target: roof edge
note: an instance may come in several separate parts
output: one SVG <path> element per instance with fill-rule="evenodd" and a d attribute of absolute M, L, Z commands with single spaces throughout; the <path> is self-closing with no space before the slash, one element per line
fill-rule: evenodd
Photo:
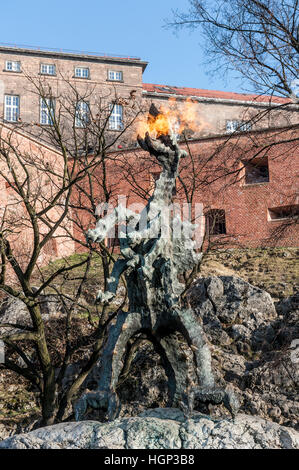
<path fill-rule="evenodd" d="M 61 58 L 71 58 L 92 61 L 101 61 L 123 63 L 141 65 L 144 71 L 148 64 L 148 61 L 143 61 L 138 57 L 113 54 L 104 54 L 99 53 L 62 50 L 55 50 L 39 48 L 38 47 L 34 48 L 30 46 L 25 47 L 13 46 L 2 46 L 0 42 L 0 52 L 18 54 L 41 56 L 47 56 Z"/>
<path fill-rule="evenodd" d="M 150 96 L 166 98 L 173 97 L 181 99 L 196 99 L 194 100 L 221 102 L 236 104 L 248 104 L 257 106 L 272 105 L 294 105 L 298 108 L 298 104 L 293 102 L 290 98 L 282 97 L 274 95 L 260 95 L 214 90 L 197 89 L 189 87 L 173 87 L 166 85 L 143 83 L 144 94 L 148 94 Z M 164 87 L 165 91 L 162 91 Z"/>

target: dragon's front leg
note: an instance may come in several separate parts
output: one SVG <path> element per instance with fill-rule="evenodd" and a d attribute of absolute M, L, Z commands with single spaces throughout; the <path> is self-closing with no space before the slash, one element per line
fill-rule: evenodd
<path fill-rule="evenodd" d="M 121 238 L 121 252 L 126 259 L 124 260 L 119 260 L 115 262 L 111 275 L 107 281 L 108 285 L 106 291 L 99 290 L 95 301 L 103 303 L 110 302 L 115 296 L 121 275 L 129 266 L 133 267 L 138 263 L 139 258 L 128 245 L 126 238 Z M 87 241 L 100 243 L 106 238 L 114 227 L 121 222 L 126 221 L 137 223 L 139 219 L 139 215 L 123 206 L 119 206 L 97 222 L 95 229 L 91 229 L 86 232 L 86 237 Z"/>
<path fill-rule="evenodd" d="M 115 262 L 111 275 L 108 280 L 107 288 L 105 292 L 99 290 L 97 294 L 96 301 L 101 303 L 110 302 L 115 296 L 119 282 L 120 278 L 123 273 L 128 267 L 128 260 L 120 259 Z"/>

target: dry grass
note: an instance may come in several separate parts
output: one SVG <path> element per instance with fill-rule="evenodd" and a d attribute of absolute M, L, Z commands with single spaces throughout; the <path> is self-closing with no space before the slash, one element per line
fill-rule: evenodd
<path fill-rule="evenodd" d="M 298 290 L 299 284 L 299 249 L 295 248 L 250 248 L 246 249 L 234 249 L 212 252 L 206 255 L 202 264 L 201 276 L 216 275 L 235 275 L 240 277 L 254 285 L 269 292 L 275 300 L 292 295 Z"/>

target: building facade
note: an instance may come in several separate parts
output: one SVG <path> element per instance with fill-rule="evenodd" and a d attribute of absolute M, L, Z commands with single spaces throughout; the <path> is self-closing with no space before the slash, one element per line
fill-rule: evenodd
<path fill-rule="evenodd" d="M 171 115 L 173 130 L 177 129 L 178 137 L 189 152 L 189 160 L 182 164 L 181 177 L 187 184 L 178 188 L 177 200 L 184 199 L 184 189 L 189 188 L 192 193 L 192 201 L 204 204 L 205 230 L 209 235 L 210 240 L 233 246 L 287 245 L 298 246 L 298 223 L 295 223 L 299 212 L 298 105 L 285 98 L 175 87 L 143 83 L 143 73 L 148 63 L 133 57 L 112 57 L 60 51 L 46 51 L 8 47 L 0 47 L 0 121 L 7 127 L 43 148 L 43 152 L 55 152 L 38 130 L 53 126 L 53 119 L 64 117 L 70 128 L 84 129 L 87 122 L 107 119 L 107 138 L 112 140 L 111 153 L 114 157 L 107 171 L 115 193 L 128 195 L 128 203 L 142 202 L 142 195 L 149 193 L 158 168 L 147 168 L 148 179 L 142 169 L 143 159 L 149 158 L 136 145 L 137 132 L 144 132 L 148 121 L 148 112 L 154 107 L 157 113 Z M 3 180 L 1 184 L 1 202 L 4 207 L 9 189 Z M 61 256 L 64 247 L 62 242 L 55 250 L 54 256 Z M 126 132 L 123 131 L 127 122 L 131 122 Z M 132 167 L 137 175 L 131 179 L 132 173 Z M 77 248 L 67 247 L 67 253 Z M 113 146 L 113 137 L 118 136 Z"/>
<path fill-rule="evenodd" d="M 154 103 L 157 109 L 174 107 L 179 111 L 184 109 L 186 101 L 193 103 L 195 127 L 189 135 L 193 138 L 227 134 L 238 131 L 245 132 L 276 127 L 284 127 L 298 123 L 299 107 L 290 100 L 282 97 L 272 96 L 265 96 L 177 87 L 143 83 L 143 73 L 148 64 L 136 57 L 117 57 L 99 56 L 80 53 L 35 50 L 15 47 L 0 47 L 0 118 L 10 123 L 21 122 L 50 125 L 50 109 L 54 111 L 60 96 L 70 93 L 70 87 L 76 90 L 78 106 L 76 124 L 80 128 L 80 114 L 83 118 L 85 112 L 97 110 L 100 100 L 111 104 L 117 98 L 119 102 L 113 110 L 109 124 L 110 130 L 120 130 L 126 109 L 134 99 L 145 111 Z M 47 102 L 47 92 L 52 99 L 53 103 Z M 42 100 L 41 91 L 45 95 Z"/>
<path fill-rule="evenodd" d="M 79 96 L 90 96 L 92 100 L 91 106 L 104 96 L 108 100 L 113 100 L 115 94 L 125 99 L 129 99 L 132 93 L 142 94 L 142 75 L 147 63 L 136 58 L 101 57 L 65 52 L 44 51 L 4 47 L 0 47 L 0 78 L 2 97 L 0 105 L 0 117 L 9 122 L 33 122 L 48 125 L 49 121 L 45 107 L 40 95 L 41 88 L 45 88 L 46 92 L 50 87 L 53 100 L 70 91 L 69 84 L 77 90 Z M 53 107 L 57 104 L 53 101 Z"/>

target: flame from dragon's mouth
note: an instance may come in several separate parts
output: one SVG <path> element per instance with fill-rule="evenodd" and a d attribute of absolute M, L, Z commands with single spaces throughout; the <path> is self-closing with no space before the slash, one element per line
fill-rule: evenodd
<path fill-rule="evenodd" d="M 193 134 L 195 132 L 199 132 L 205 124 L 199 113 L 199 107 L 198 102 L 193 101 L 189 97 L 184 103 L 178 102 L 173 98 L 168 100 L 167 105 L 161 105 L 159 112 L 155 115 L 149 114 L 149 116 L 142 117 L 137 126 L 137 134 L 143 136 L 148 132 L 152 138 L 157 138 L 163 135 L 168 135 L 170 134 L 179 135 L 185 132 Z"/>

